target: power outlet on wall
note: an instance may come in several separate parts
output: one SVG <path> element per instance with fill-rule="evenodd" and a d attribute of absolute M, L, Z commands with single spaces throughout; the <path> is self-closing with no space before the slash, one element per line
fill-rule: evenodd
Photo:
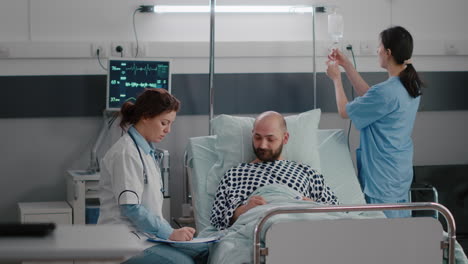
<path fill-rule="evenodd" d="M 111 55 L 114 57 L 130 57 L 131 55 L 131 47 L 130 43 L 122 42 L 113 42 L 111 45 Z"/>
<path fill-rule="evenodd" d="M 97 51 L 99 50 L 99 57 L 106 57 L 108 56 L 107 51 L 106 45 L 103 43 L 92 43 L 91 46 L 91 56 L 93 57 L 97 57 L 98 55 Z"/>
<path fill-rule="evenodd" d="M 347 56 L 354 54 L 355 56 L 360 55 L 360 43 L 359 41 L 349 40 L 344 40 L 343 42 L 342 40 L 342 45 L 341 50 L 347 54 Z M 351 54 L 351 50 L 352 48 L 352 52 Z"/>

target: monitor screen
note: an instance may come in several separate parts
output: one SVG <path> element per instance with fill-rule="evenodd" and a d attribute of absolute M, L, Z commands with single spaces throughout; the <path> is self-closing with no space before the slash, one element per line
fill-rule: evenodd
<path fill-rule="evenodd" d="M 163 88 L 171 92 L 170 85 L 171 78 L 170 67 L 170 60 L 164 59 L 139 59 L 135 58 L 131 59 L 121 58 L 109 58 L 108 63 L 107 92 L 106 109 L 113 111 L 120 110 L 121 105 L 125 102 L 131 100 L 135 101 L 137 96 L 146 88 Z"/>

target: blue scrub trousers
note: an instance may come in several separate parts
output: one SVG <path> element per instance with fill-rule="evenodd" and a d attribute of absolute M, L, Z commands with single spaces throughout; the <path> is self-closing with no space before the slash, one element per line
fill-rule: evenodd
<path fill-rule="evenodd" d="M 185 247 L 178 248 L 165 244 L 158 244 L 146 249 L 139 254 L 122 263 L 127 264 L 148 264 L 152 263 L 165 264 L 185 264 L 206 263 L 208 258 L 208 248 L 206 244 L 197 244 L 201 247 L 195 248 Z"/>
<path fill-rule="evenodd" d="M 411 217 L 411 211 L 409 210 L 389 210 L 387 211 L 383 211 L 383 212 L 387 217 L 388 218 L 404 218 Z M 407 203 L 408 201 L 407 199 L 397 200 L 386 200 L 378 199 L 365 195 L 365 199 L 368 204 L 374 204 L 393 203 Z"/>

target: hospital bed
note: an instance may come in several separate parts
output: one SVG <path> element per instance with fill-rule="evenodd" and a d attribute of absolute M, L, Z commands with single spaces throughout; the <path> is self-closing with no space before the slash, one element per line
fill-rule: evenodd
<path fill-rule="evenodd" d="M 187 148 L 185 161 L 189 179 L 197 231 L 203 236 L 224 234 L 220 242 L 212 247 L 210 262 L 215 263 L 391 263 L 443 263 L 456 263 L 468 263 L 462 248 L 455 242 L 455 223 L 449 211 L 438 203 L 419 203 L 376 205 L 366 205 L 356 175 L 343 131 L 336 129 L 324 130 L 318 129 L 321 110 L 317 109 L 303 113 L 286 117 L 290 139 L 283 151 L 285 158 L 305 163 L 319 170 L 324 176 L 326 182 L 340 199 L 340 206 L 314 206 L 310 204 L 288 204 L 268 207 L 257 216 L 246 220 L 246 225 L 251 225 L 250 229 L 234 226 L 223 232 L 218 232 L 210 223 L 209 219 L 215 193 L 220 180 L 225 171 L 241 162 L 250 162 L 254 157 L 251 148 L 251 133 L 253 118 L 221 115 L 212 120 L 212 124 L 214 135 L 201 137 L 190 138 Z M 441 224 L 436 218 L 426 217 L 395 219 L 387 219 L 381 211 L 390 208 L 396 210 L 408 209 L 417 210 L 437 210 L 447 219 L 448 227 L 445 235 Z M 307 217 L 294 218 L 289 215 L 307 215 Z M 306 218 L 312 215 L 320 215 L 320 217 Z"/>

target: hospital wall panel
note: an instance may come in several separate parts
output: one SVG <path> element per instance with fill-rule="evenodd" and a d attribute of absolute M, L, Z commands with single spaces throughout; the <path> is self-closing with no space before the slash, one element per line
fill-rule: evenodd
<path fill-rule="evenodd" d="M 32 39 L 38 41 L 65 40 L 76 40 L 80 41 L 92 39 L 97 40 L 133 40 L 133 12 L 141 4 L 153 4 L 149 3 L 119 0 L 106 0 L 98 1 L 86 0 L 76 1 L 43 0 L 31 2 Z M 240 20 L 238 15 L 224 14 L 218 16 L 217 36 L 221 39 L 227 40 L 252 39 L 286 40 L 308 38 L 303 34 L 304 30 L 311 33 L 311 15 L 292 14 L 278 15 L 264 14 L 260 21 L 252 15 L 242 15 Z M 189 40 L 200 41 L 209 39 L 209 14 L 165 14 L 161 15 L 137 13 L 135 19 L 139 34 L 142 41 L 185 41 Z M 181 4 L 181 1 L 173 1 L 166 4 Z M 278 33 L 279 28 L 283 29 L 283 34 Z M 197 4 L 207 4 L 206 0 Z M 51 12 L 51 6 L 55 12 Z M 68 13 L 67 10 L 74 10 Z M 197 3 L 189 2 L 193 5 Z M 233 23 L 238 26 L 233 27 Z M 106 32 L 105 36 L 101 32 Z"/>
<path fill-rule="evenodd" d="M 48 76 L 41 75 L 37 76 L 0 76 L 3 97 L 7 99 L 0 111 L 0 118 L 100 116 L 105 107 L 106 85 L 106 75 L 68 75 Z M 236 74 L 215 74 L 215 114 L 221 113 L 228 114 L 251 114 L 273 109 L 280 112 L 287 113 L 301 112 L 313 108 L 313 73 L 240 73 Z M 467 91 L 468 76 L 467 72 L 422 72 L 421 77 L 427 84 L 421 103 L 420 111 L 468 110 Z M 172 83 L 172 92 L 183 102 L 180 114 L 185 115 L 199 115 L 208 114 L 209 109 L 208 92 L 208 76 L 204 74 L 173 74 Z M 321 108 L 323 112 L 337 112 L 332 84 L 323 72 L 317 74 L 317 107 Z M 363 78 L 371 85 L 385 80 L 387 73 L 379 72 L 363 73 Z M 343 85 L 351 99 L 351 86 L 346 77 Z"/>
<path fill-rule="evenodd" d="M 72 1 L 68 0 L 64 1 L 58 0 L 43 0 L 39 1 L 31 1 L 31 40 L 40 42 L 47 41 L 58 41 L 62 40 L 73 41 L 100 40 L 104 38 L 108 39 L 121 40 L 125 37 L 129 38 L 133 35 L 131 22 L 133 10 L 137 8 L 139 4 L 132 1 L 126 1 L 118 0 L 114 1 L 108 0 L 93 1 L 89 0 Z"/>
<path fill-rule="evenodd" d="M 464 0 L 451 0 L 447 1 L 431 0 L 416 0 L 406 1 L 394 0 L 391 11 L 393 15 L 391 22 L 396 25 L 405 25 L 412 34 L 416 41 L 433 39 L 435 35 L 440 39 L 446 41 L 468 39 L 468 32 L 466 12 L 468 9 L 468 1 Z"/>
<path fill-rule="evenodd" d="M 94 1 L 90 0 L 72 1 L 50 0 L 33 1 L 22 0 L 18 1 L 1 1 L 0 15 L 1 42 L 23 42 L 28 44 L 62 42 L 76 43 L 97 42 L 135 42 L 133 26 L 133 12 L 141 4 L 151 4 L 151 2 L 136 3 L 132 1 L 118 0 L 110 0 Z M 468 4 L 463 0 L 436 1 L 416 0 L 411 1 L 365 0 L 354 1 L 337 0 L 332 2 L 339 7 L 339 12 L 344 15 L 345 25 L 343 44 L 354 43 L 356 47 L 363 43 L 377 44 L 379 31 L 391 25 L 403 25 L 410 30 L 419 46 L 416 50 L 423 50 L 432 53 L 448 44 L 455 45 L 455 50 L 459 50 L 466 55 L 466 45 L 468 29 L 464 26 L 468 20 L 464 14 Z M 312 20 L 310 14 L 289 14 L 285 15 L 271 14 L 254 15 L 238 14 L 219 14 L 216 19 L 216 42 L 292 42 L 312 40 Z M 156 46 L 160 43 L 171 42 L 209 42 L 209 14 L 143 14 L 137 13 L 135 17 L 135 24 L 140 42 L 154 43 L 149 46 Z M 316 36 L 318 41 L 331 42 L 327 32 L 327 14 L 317 14 Z M 256 0 L 255 4 L 271 4 L 275 2 L 279 4 L 310 3 L 310 1 L 262 1 Z M 167 2 L 173 4 L 184 4 L 188 1 L 177 0 Z M 218 1 L 218 4 L 240 4 L 233 1 Z M 206 4 L 206 1 L 190 1 L 190 4 Z M 90 54 L 88 46 L 86 53 Z M 433 47 L 436 42 L 438 47 Z"/>
<path fill-rule="evenodd" d="M 18 221 L 17 202 L 25 202 L 66 201 L 66 186 L 65 182 L 67 169 L 87 169 L 91 149 L 98 135 L 102 122 L 99 118 L 91 117 L 70 118 L 56 118 L 14 118 L 0 119 L 0 136 L 3 140 L 0 144 L 0 185 L 4 189 L 0 194 L 0 207 L 1 217 L 0 222 L 11 222 Z"/>
<path fill-rule="evenodd" d="M 463 0 L 437 1 L 437 0 L 387 1 L 363 0 L 357 1 L 338 0 L 333 2 L 346 19 L 344 39 L 369 39 L 370 35 L 377 39 L 378 32 L 390 25 L 406 25 L 415 35 L 415 39 L 438 39 L 447 40 L 466 39 L 467 32 L 464 11 L 467 7 L 467 2 Z M 80 41 L 93 40 L 133 40 L 132 17 L 133 12 L 141 3 L 119 0 L 94 1 L 88 0 L 76 1 L 42 0 L 40 1 L 30 1 L 31 39 L 35 41 L 72 40 Z M 253 41 L 257 40 L 268 41 L 294 41 L 311 39 L 311 15 L 263 15 L 259 16 L 245 15 L 224 15 L 217 15 L 217 41 Z M 209 39 L 209 16 L 197 14 L 137 14 L 136 23 L 142 41 L 205 41 Z M 328 39 L 326 27 L 320 25 L 326 24 L 326 15 L 317 14 L 317 36 L 319 40 Z M 19 13 L 23 16 L 28 16 L 27 8 L 15 9 L 14 4 L 3 4 L 10 14 Z M 18 5 L 25 6 L 28 1 L 15 1 Z M 171 4 L 183 4 L 185 1 L 172 1 Z M 218 1 L 218 4 L 229 4 L 229 1 Z M 272 4 L 271 1 L 262 1 L 266 4 Z M 286 1 L 275 1 L 283 5 Z M 207 4 L 205 0 L 197 4 Z M 262 0 L 255 3 L 260 5 Z M 29 33 L 22 31 L 25 36 Z M 22 26 L 23 30 L 28 28 Z"/>

